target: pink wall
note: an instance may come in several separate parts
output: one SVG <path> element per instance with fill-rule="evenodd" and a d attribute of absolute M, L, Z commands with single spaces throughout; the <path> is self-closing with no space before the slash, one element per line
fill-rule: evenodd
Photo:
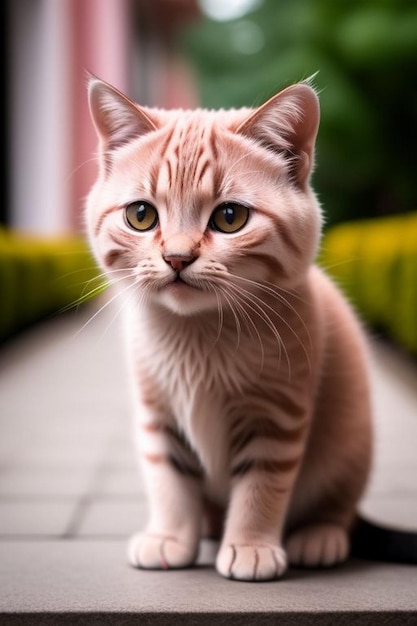
<path fill-rule="evenodd" d="M 71 222 L 74 229 L 83 231 L 83 211 L 84 199 L 94 180 L 97 172 L 94 156 L 97 144 L 96 137 L 89 115 L 87 100 L 87 84 L 86 71 L 90 72 L 113 84 L 122 91 L 128 89 L 129 79 L 129 63 L 131 35 L 130 30 L 130 0 L 71 0 L 70 11 L 72 97 L 72 124 L 73 132 L 72 159 L 73 167 L 71 199 L 72 213 Z"/>

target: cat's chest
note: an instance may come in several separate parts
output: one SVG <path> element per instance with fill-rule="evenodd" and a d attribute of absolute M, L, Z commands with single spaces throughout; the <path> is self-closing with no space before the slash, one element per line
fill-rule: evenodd
<path fill-rule="evenodd" d="M 134 381 L 143 403 L 142 408 L 147 420 L 161 421 L 176 427 L 185 436 L 205 470 L 208 488 L 221 499 L 226 496 L 227 488 L 224 477 L 228 475 L 229 453 L 229 444 L 234 417 L 240 413 L 244 416 L 250 398 L 280 389 L 283 379 L 288 380 L 287 364 L 276 344 L 260 341 L 260 337 L 229 332 L 225 328 L 220 332 L 217 324 L 193 324 L 186 319 L 175 325 L 163 325 L 157 320 L 146 320 L 142 318 L 130 327 L 135 329 L 134 338 L 130 343 L 135 369 Z"/>
<path fill-rule="evenodd" d="M 238 395 L 258 378 L 263 354 L 257 350 L 245 345 L 245 341 L 221 337 L 209 327 L 186 328 L 182 325 L 177 329 L 169 328 L 156 332 L 149 329 L 138 347 L 141 365 L 152 375 L 152 379 L 173 407 L 178 407 L 181 414 L 196 410 L 196 406 L 212 401 Z"/>
<path fill-rule="evenodd" d="M 182 433 L 194 451 L 205 471 L 206 476 L 216 493 L 220 493 L 220 487 L 227 463 L 227 425 L 222 418 L 227 395 L 238 376 L 237 372 L 233 373 L 222 359 L 225 355 L 219 350 L 214 348 L 209 352 L 204 341 L 193 333 L 182 332 L 178 334 L 170 332 L 158 333 L 149 329 L 135 343 L 135 372 L 134 379 L 139 397 L 145 402 L 144 410 L 148 421 L 164 422 Z"/>
<path fill-rule="evenodd" d="M 302 380 L 309 365 L 297 333 L 287 336 L 283 342 L 277 331 L 253 324 L 250 332 L 232 322 L 229 326 L 224 320 L 219 321 L 218 315 L 194 318 L 140 314 L 135 310 L 130 318 L 128 343 L 135 367 L 135 381 L 140 386 L 146 384 L 155 400 L 166 406 L 173 418 L 186 424 L 203 412 L 205 406 L 224 406 L 231 400 L 244 403 L 246 398 L 253 390 L 269 392 L 287 385 L 289 380 Z"/>

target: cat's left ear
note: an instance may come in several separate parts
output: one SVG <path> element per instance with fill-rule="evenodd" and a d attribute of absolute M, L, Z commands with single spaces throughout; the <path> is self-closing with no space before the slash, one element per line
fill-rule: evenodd
<path fill-rule="evenodd" d="M 320 116 L 319 102 L 315 90 L 305 83 L 300 83 L 287 88 L 271 98 L 263 105 L 254 111 L 239 127 L 237 132 L 257 140 L 269 149 L 284 154 L 289 158 L 292 174 L 296 183 L 302 187 L 307 184 L 314 164 L 314 151 Z"/>
<path fill-rule="evenodd" d="M 90 114 L 98 136 L 102 143 L 104 150 L 113 150 L 149 132 L 156 130 L 156 126 L 144 111 L 126 96 L 106 82 L 95 77 L 91 77 L 88 86 L 88 91 Z"/>

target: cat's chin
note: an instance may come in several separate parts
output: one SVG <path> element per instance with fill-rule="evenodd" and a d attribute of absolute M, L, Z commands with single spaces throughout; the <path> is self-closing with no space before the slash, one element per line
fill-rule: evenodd
<path fill-rule="evenodd" d="M 157 294 L 157 302 L 165 308 L 178 315 L 185 316 L 190 316 L 213 309 L 217 311 L 217 299 L 214 293 L 201 290 L 182 283 L 175 282 L 166 287 Z"/>

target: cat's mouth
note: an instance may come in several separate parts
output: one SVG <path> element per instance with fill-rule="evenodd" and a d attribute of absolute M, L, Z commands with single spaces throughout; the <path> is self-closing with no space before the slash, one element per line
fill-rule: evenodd
<path fill-rule="evenodd" d="M 212 290 L 206 287 L 204 279 L 199 276 L 190 275 L 182 276 L 178 273 L 172 276 L 159 291 L 159 302 L 167 307 L 174 313 L 182 315 L 190 315 L 204 310 L 213 309 L 218 305 L 216 297 Z"/>
<path fill-rule="evenodd" d="M 181 273 L 177 273 L 177 274 L 173 280 L 169 283 L 168 287 L 180 289 L 195 289 L 196 287 L 192 284 L 186 280 L 184 280 L 180 274 Z"/>

